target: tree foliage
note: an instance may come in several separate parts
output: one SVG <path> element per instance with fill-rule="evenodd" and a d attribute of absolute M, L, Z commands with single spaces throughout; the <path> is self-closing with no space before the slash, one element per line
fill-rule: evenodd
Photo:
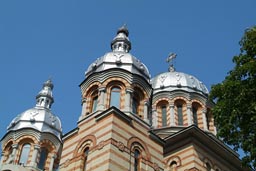
<path fill-rule="evenodd" d="M 243 37 L 240 42 L 240 54 L 233 57 L 234 67 L 228 74 L 222 83 L 217 84 L 213 85 L 210 93 L 210 98 L 217 103 L 216 104 L 213 109 L 214 118 L 215 120 L 218 132 L 218 136 L 223 139 L 224 142 L 233 146 L 237 151 L 240 147 L 245 152 L 245 156 L 242 159 L 244 164 L 248 165 L 256 169 L 256 26 L 246 30 Z"/>

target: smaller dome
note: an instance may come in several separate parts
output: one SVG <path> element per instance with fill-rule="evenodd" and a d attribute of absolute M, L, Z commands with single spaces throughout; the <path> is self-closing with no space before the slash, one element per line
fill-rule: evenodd
<path fill-rule="evenodd" d="M 89 66 L 86 72 L 86 75 L 87 77 L 94 72 L 99 72 L 114 68 L 116 68 L 126 70 L 132 73 L 140 75 L 146 79 L 148 80 L 150 79 L 150 75 L 147 67 L 139 60 L 133 56 L 129 53 L 115 52 L 110 52 L 99 58 Z"/>
<path fill-rule="evenodd" d="M 51 112 L 49 109 L 41 107 L 35 107 L 30 109 L 29 109 L 24 112 L 20 114 L 15 118 L 14 118 L 10 124 L 7 129 L 9 131 L 16 131 L 25 128 L 31 128 L 37 130 L 41 132 L 45 132 L 50 133 L 56 136 L 61 140 L 62 131 L 61 122 L 59 118 L 53 114 Z"/>
<path fill-rule="evenodd" d="M 62 132 L 61 122 L 59 118 L 52 113 L 50 109 L 53 102 L 54 102 L 52 92 L 53 87 L 54 87 L 51 81 L 52 80 L 47 80 L 43 85 L 43 87 L 36 97 L 36 106 L 33 108 L 29 109 L 24 112 L 20 114 L 15 118 L 14 118 L 10 124 L 7 128 L 8 131 L 15 131 L 20 130 L 24 128 L 30 128 L 43 132 L 51 133 L 56 136 L 61 140 Z"/>
<path fill-rule="evenodd" d="M 179 72 L 173 71 L 175 72 L 168 72 L 162 73 L 153 78 L 152 77 L 151 83 L 154 90 L 154 93 L 157 93 L 163 91 L 170 91 L 181 90 L 189 92 L 194 92 L 205 95 L 209 93 L 209 92 L 205 85 L 195 77 L 191 75 L 180 72 Z"/>

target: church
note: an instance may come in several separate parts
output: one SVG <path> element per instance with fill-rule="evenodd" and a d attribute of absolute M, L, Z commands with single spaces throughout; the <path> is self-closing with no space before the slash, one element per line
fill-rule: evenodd
<path fill-rule="evenodd" d="M 151 77 L 148 68 L 137 58 L 130 53 L 132 46 L 127 28 L 123 25 L 118 31 L 111 43 L 111 51 L 96 59 L 88 68 L 80 85 L 82 101 L 81 112 L 76 128 L 63 135 L 62 130 L 61 119 L 52 113 L 51 107 L 54 102 L 53 91 L 53 83 L 50 79 L 44 83 L 42 89 L 36 96 L 35 106 L 17 115 L 10 123 L 5 134 L 1 139 L 2 154 L 0 164 L 0 171 L 242 171 L 241 162 L 237 153 L 231 149 L 216 137 L 216 129 L 211 109 L 214 105 L 208 98 L 209 91 L 204 84 L 195 77 L 186 73 L 176 71 L 172 64 L 172 60 L 177 56 L 171 53 L 167 60 L 170 64 L 168 71 Z"/>

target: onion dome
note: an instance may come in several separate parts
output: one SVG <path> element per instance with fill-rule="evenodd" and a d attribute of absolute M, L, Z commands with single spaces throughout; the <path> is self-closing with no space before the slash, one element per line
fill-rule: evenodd
<path fill-rule="evenodd" d="M 122 27 L 118 29 L 116 37 L 115 37 L 111 43 L 111 47 L 112 51 L 107 53 L 103 56 L 99 58 L 89 66 L 85 74 L 86 76 L 87 77 L 92 74 L 97 72 L 101 72 L 107 70 L 115 68 L 122 69 L 141 76 L 148 80 L 150 79 L 150 75 L 148 70 L 147 68 L 142 62 L 128 52 L 131 50 L 131 43 L 128 37 L 129 36 L 129 32 L 126 26 L 122 26 Z"/>
<path fill-rule="evenodd" d="M 41 132 L 45 132 L 50 133 L 56 136 L 61 140 L 62 133 L 61 122 L 59 118 L 52 113 L 50 108 L 51 108 L 52 103 L 54 102 L 52 94 L 53 85 L 50 79 L 43 84 L 43 87 L 36 97 L 36 102 L 37 102 L 35 107 L 27 110 L 20 114 L 15 118 L 14 118 L 10 124 L 7 128 L 8 131 L 15 131 L 20 130 L 26 128 L 31 128 L 37 130 Z"/>
<path fill-rule="evenodd" d="M 175 71 L 175 69 L 173 66 L 173 64 L 171 64 L 169 68 L 169 72 L 166 72 L 159 74 L 153 78 L 151 80 L 152 87 L 154 90 L 154 94 L 159 92 L 168 91 L 173 91 L 180 90 L 188 92 L 193 92 L 198 93 L 203 95 L 207 95 L 210 93 L 209 92 L 205 85 L 195 77 L 191 75 L 184 73 Z M 176 54 L 173 54 L 173 53 L 167 58 L 167 62 L 169 62 L 176 58 Z"/>

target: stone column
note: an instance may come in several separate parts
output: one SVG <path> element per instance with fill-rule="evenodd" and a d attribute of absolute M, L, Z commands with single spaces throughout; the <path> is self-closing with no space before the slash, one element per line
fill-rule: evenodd
<path fill-rule="evenodd" d="M 5 152 L 3 150 L 1 153 L 0 168 L 1 169 L 2 168 L 4 157 Z"/>
<path fill-rule="evenodd" d="M 175 121 L 174 108 L 174 104 L 172 104 L 168 107 L 170 107 L 170 126 L 175 126 Z"/>
<path fill-rule="evenodd" d="M 152 108 L 152 126 L 155 128 L 157 128 L 157 122 L 158 118 L 157 115 L 157 111 L 155 107 L 153 110 Z"/>
<path fill-rule="evenodd" d="M 124 111 L 128 112 L 132 112 L 131 107 L 131 100 L 133 99 L 131 99 L 133 91 L 133 89 L 129 88 L 126 89 L 125 102 L 125 107 Z"/>
<path fill-rule="evenodd" d="M 18 148 L 18 144 L 13 144 L 12 147 L 13 151 L 12 149 L 12 153 L 8 160 L 8 163 L 12 163 L 16 164 L 15 161 L 16 163 L 15 159 L 17 158 L 16 153 Z"/>
<path fill-rule="evenodd" d="M 82 117 L 86 115 L 87 105 L 87 98 L 84 97 L 81 102 L 82 102 L 82 109 L 81 114 L 79 120 L 83 118 Z"/>
<path fill-rule="evenodd" d="M 187 104 L 187 114 L 188 126 L 192 125 L 192 115 L 191 108 L 191 104 Z"/>
<path fill-rule="evenodd" d="M 99 93 L 99 103 L 97 107 L 97 110 L 104 110 L 105 108 L 105 99 L 104 101 L 105 93 L 105 87 L 101 87 L 98 89 Z"/>
<path fill-rule="evenodd" d="M 148 109 L 149 103 L 147 99 L 145 102 L 144 100 L 144 118 L 143 118 L 145 122 L 149 123 L 148 114 Z"/>
<path fill-rule="evenodd" d="M 49 171 L 52 171 L 54 166 L 54 162 L 57 156 L 56 154 L 53 154 L 51 158 L 49 167 Z"/>
<path fill-rule="evenodd" d="M 32 155 L 31 164 L 29 164 L 33 167 L 37 167 L 37 159 L 38 153 L 40 149 L 40 145 L 35 144 L 34 146 L 34 150 Z"/>
<path fill-rule="evenodd" d="M 208 131 L 207 122 L 206 116 L 207 118 L 206 114 L 207 110 L 204 108 L 203 107 L 202 112 L 203 126 L 204 130 L 207 131 Z"/>

